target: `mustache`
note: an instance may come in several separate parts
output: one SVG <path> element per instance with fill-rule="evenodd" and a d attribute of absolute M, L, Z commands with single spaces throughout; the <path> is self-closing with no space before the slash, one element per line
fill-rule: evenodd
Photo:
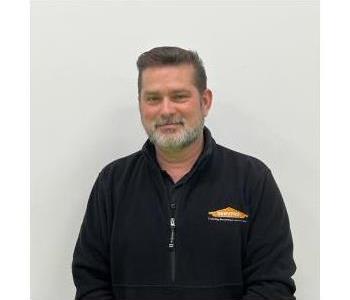
<path fill-rule="evenodd" d="M 174 117 L 170 116 L 172 117 L 166 117 L 155 121 L 155 127 L 157 127 L 165 125 L 179 124 L 182 125 L 184 124 L 184 118 Z"/>

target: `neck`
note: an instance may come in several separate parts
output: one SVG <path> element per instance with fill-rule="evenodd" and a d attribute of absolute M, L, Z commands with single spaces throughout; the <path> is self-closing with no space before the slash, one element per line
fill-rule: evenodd
<path fill-rule="evenodd" d="M 159 164 L 162 169 L 166 171 L 170 175 L 174 182 L 176 182 L 189 172 L 202 152 L 204 145 L 204 138 L 202 133 L 199 138 L 194 142 L 190 145 L 182 149 L 177 151 L 155 147 L 156 151 L 156 157 Z"/>

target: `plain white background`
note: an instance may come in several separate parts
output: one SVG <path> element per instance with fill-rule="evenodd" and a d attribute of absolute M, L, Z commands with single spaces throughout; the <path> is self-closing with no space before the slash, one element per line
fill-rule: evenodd
<path fill-rule="evenodd" d="M 295 246 L 297 299 L 319 300 L 319 10 L 318 1 L 196 1 L 190 2 L 122 1 L 32 1 L 31 18 L 31 294 L 32 300 L 73 299 L 74 291 L 70 268 L 73 250 L 92 184 L 101 168 L 110 161 L 139 149 L 145 140 L 137 109 L 137 72 L 135 64 L 138 54 L 158 45 L 174 45 L 197 50 L 204 61 L 207 70 L 208 84 L 214 93 L 214 106 L 206 122 L 217 142 L 231 148 L 260 158 L 271 168 L 284 196 L 291 223 Z"/>

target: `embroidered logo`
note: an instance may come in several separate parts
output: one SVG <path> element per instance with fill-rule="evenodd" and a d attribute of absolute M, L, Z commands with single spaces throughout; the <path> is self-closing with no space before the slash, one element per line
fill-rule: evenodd
<path fill-rule="evenodd" d="M 248 215 L 238 210 L 231 207 L 226 208 L 214 211 L 208 212 L 208 220 L 217 221 L 230 221 L 247 222 L 246 220 L 248 217 Z"/>

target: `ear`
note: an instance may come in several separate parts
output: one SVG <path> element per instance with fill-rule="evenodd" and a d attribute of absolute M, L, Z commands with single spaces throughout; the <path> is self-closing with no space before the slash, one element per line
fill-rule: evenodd
<path fill-rule="evenodd" d="M 202 94 L 201 97 L 201 101 L 202 111 L 205 117 L 207 116 L 212 104 L 212 97 L 213 99 L 212 91 L 210 89 L 206 89 Z"/>

